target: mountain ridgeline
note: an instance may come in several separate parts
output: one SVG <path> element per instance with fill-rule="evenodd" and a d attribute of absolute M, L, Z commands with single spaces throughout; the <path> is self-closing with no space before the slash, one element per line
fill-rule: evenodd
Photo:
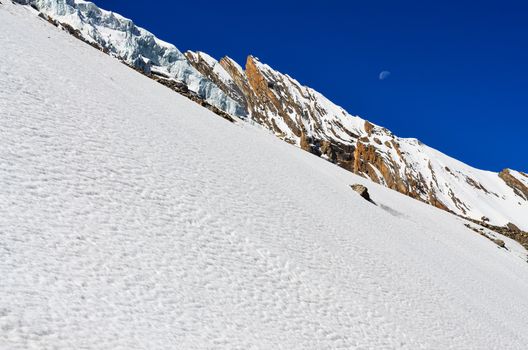
<path fill-rule="evenodd" d="M 80 39 L 115 57 L 152 78 L 208 107 L 229 120 L 237 122 L 251 121 L 264 127 L 281 139 L 364 177 L 416 199 L 461 216 L 497 227 L 515 227 L 524 238 L 519 240 L 528 247 L 528 234 L 522 230 L 528 230 L 528 174 L 508 169 L 498 173 L 475 169 L 425 145 L 416 139 L 398 137 L 385 128 L 347 112 L 316 91 L 303 85 L 288 75 L 280 73 L 253 56 L 248 57 L 244 68 L 228 57 L 217 60 L 202 52 L 181 52 L 174 45 L 163 42 L 147 31 L 136 26 L 132 21 L 112 12 L 103 10 L 92 3 L 79 0 L 16 0 L 22 4 L 32 6 L 42 18 L 68 31 Z"/>

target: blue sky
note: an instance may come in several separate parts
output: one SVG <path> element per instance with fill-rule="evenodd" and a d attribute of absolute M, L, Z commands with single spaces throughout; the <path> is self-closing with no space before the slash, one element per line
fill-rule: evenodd
<path fill-rule="evenodd" d="M 352 114 L 359 115 L 391 130 L 400 137 L 414 137 L 443 152 L 478 168 L 497 171 L 507 167 L 528 172 L 528 26 L 528 4 L 521 1 L 344 1 L 329 0 L 323 1 L 198 1 L 94 0 L 99 6 L 122 14 L 184 51 L 189 49 L 204 51 L 217 58 L 227 55 L 244 65 L 247 55 L 251 54 L 278 70 L 319 91 Z M 385 80 L 379 80 L 379 74 L 384 70 L 392 72 Z"/>

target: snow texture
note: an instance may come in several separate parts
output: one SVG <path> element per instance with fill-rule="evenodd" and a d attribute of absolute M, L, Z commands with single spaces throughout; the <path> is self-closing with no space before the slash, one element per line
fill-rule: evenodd
<path fill-rule="evenodd" d="M 232 124 L 187 99 L 158 84 L 36 17 L 30 8 L 1 1 L 0 8 L 0 306 L 0 349 L 525 349 L 528 342 L 528 264 L 518 256 L 520 246 L 508 239 L 511 250 L 501 249 L 487 239 L 465 228 L 461 219 L 370 182 L 288 144 L 247 123 Z M 367 186 L 375 204 L 365 201 L 348 187 L 356 182 Z"/>

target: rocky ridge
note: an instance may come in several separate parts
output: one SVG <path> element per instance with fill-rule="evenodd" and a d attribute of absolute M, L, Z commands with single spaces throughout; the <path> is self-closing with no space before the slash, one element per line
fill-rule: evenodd
<path fill-rule="evenodd" d="M 522 173 L 507 169 L 499 174 L 476 169 L 453 159 L 425 145 L 416 139 L 398 137 L 388 130 L 356 116 L 351 115 L 316 91 L 301 84 L 289 76 L 276 71 L 253 56 L 248 57 L 244 69 L 227 57 L 217 61 L 208 56 L 207 61 L 198 58 L 205 54 L 188 51 L 184 54 L 198 70 L 215 81 L 229 81 L 229 84 L 218 84 L 224 89 L 229 90 L 229 94 L 247 108 L 248 117 L 286 141 L 377 183 L 447 211 L 476 220 L 484 216 L 490 218 L 495 225 L 503 227 L 512 222 L 528 227 L 526 219 L 528 211 L 528 177 Z M 228 73 L 230 79 L 220 78 Z"/>
<path fill-rule="evenodd" d="M 507 185 L 511 187 L 518 196 L 528 200 L 528 175 L 522 172 L 517 172 L 509 169 L 505 169 L 499 173 L 499 177 L 504 180 Z"/>

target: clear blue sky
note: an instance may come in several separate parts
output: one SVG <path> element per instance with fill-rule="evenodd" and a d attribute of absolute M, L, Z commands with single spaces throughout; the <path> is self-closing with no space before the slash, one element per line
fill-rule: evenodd
<path fill-rule="evenodd" d="M 243 65 L 248 54 L 256 56 L 276 69 L 319 91 L 352 114 L 359 115 L 391 130 L 398 136 L 415 137 L 427 144 L 478 168 L 497 171 L 508 167 L 528 172 L 528 1 L 398 1 L 388 0 L 338 1 L 334 0 L 318 1 L 210 1 L 136 0 L 132 1 L 94 0 L 100 7 L 120 13 L 165 40 L 174 44 L 182 51 L 190 49 L 204 51 L 218 59 L 227 54 Z M 378 80 L 379 73 L 385 69 L 392 73 L 386 80 Z"/>

